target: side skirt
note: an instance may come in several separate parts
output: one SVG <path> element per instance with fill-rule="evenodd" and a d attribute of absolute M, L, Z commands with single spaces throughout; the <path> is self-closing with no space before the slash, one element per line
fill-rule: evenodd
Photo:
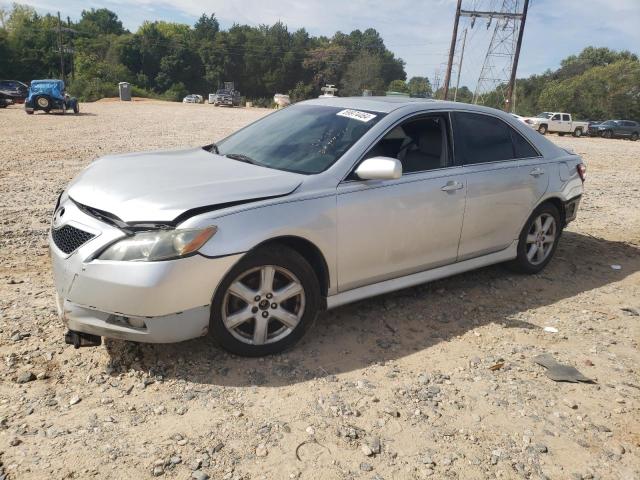
<path fill-rule="evenodd" d="M 510 246 L 503 250 L 483 256 L 417 273 L 361 287 L 327 297 L 327 310 L 367 298 L 410 287 L 455 275 L 468 271 L 514 259 L 517 255 L 517 239 Z"/>

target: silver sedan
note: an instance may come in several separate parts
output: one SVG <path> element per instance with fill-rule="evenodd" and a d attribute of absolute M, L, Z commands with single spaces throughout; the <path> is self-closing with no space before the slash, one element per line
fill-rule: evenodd
<path fill-rule="evenodd" d="M 576 217 L 586 171 L 581 157 L 552 143 L 510 115 L 496 110 L 463 104 L 393 97 L 331 98 L 302 102 L 269 115 L 216 143 L 199 148 L 108 156 L 95 161 L 78 176 L 60 196 L 52 221 L 50 244 L 60 317 L 69 329 L 65 339 L 76 346 L 100 344 L 101 336 L 143 342 L 175 342 L 212 334 L 224 348 L 237 354 L 255 356 L 282 351 L 301 337 L 321 310 L 503 261 L 523 272 L 534 273 L 544 268 L 552 258 L 563 228 Z"/>

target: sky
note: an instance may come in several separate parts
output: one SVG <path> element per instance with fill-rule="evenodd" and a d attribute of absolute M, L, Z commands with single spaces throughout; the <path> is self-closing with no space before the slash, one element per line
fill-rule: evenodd
<path fill-rule="evenodd" d="M 20 1 L 32 6 L 41 13 L 54 13 L 59 10 L 63 17 L 79 18 L 82 9 L 107 8 L 116 12 L 126 28 L 134 32 L 144 20 L 162 20 L 193 24 L 202 13 L 215 13 L 224 29 L 235 23 L 254 25 L 269 24 L 281 21 L 292 31 L 304 27 L 310 34 L 330 36 L 337 30 L 347 33 L 355 29 L 375 28 L 380 33 L 388 48 L 405 61 L 408 76 L 428 76 L 433 80 L 437 70 L 442 78 L 445 70 L 457 0 L 232 0 L 64 0 Z M 640 54 L 640 0 L 530 0 L 529 14 L 527 19 L 517 77 L 524 77 L 558 67 L 562 58 L 578 53 L 586 46 L 608 47 L 615 50 L 627 49 Z M 487 20 L 478 20 L 468 32 L 460 83 L 474 89 L 480 72 L 493 28 L 487 29 Z M 463 9 L 489 10 L 500 6 L 503 0 L 463 0 Z M 9 8 L 11 1 L 0 0 L 0 7 Z M 460 33 L 468 26 L 468 19 L 461 22 Z"/>

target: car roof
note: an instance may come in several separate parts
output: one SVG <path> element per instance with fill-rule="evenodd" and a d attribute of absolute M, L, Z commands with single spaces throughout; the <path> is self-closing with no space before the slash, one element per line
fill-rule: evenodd
<path fill-rule="evenodd" d="M 416 111 L 425 110 L 439 110 L 443 109 L 452 110 L 460 110 L 473 111 L 496 114 L 497 111 L 504 115 L 504 112 L 488 107 L 465 103 L 421 98 L 390 96 L 364 96 L 360 97 L 323 97 L 304 101 L 296 104 L 315 105 L 321 105 L 349 109 L 354 109 L 379 112 L 382 113 L 389 113 L 400 108 L 409 107 Z"/>

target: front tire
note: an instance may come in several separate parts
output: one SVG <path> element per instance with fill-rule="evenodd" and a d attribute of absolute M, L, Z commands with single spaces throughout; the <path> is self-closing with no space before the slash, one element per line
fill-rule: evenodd
<path fill-rule="evenodd" d="M 613 136 L 612 132 L 608 130 L 604 132 L 603 131 L 602 136 L 604 138 L 611 139 Z"/>
<path fill-rule="evenodd" d="M 318 280 L 311 266 L 299 253 L 285 246 L 274 246 L 266 248 L 261 248 L 249 253 L 234 266 L 217 288 L 212 304 L 210 319 L 210 333 L 223 348 L 235 354 L 252 357 L 262 356 L 281 352 L 296 343 L 314 322 L 321 307 L 321 294 Z"/>
<path fill-rule="evenodd" d="M 548 130 L 546 125 L 540 125 L 538 128 L 538 132 L 543 135 L 545 135 L 546 134 Z"/>
<path fill-rule="evenodd" d="M 635 142 L 636 141 L 638 140 L 639 136 L 640 135 L 636 132 L 635 132 L 630 136 L 630 140 Z"/>
<path fill-rule="evenodd" d="M 561 232 L 560 212 L 552 203 L 545 203 L 536 208 L 525 224 L 519 237 L 516 259 L 511 262 L 510 266 L 519 272 L 531 274 L 540 272 L 551 260 L 557 247 Z"/>

